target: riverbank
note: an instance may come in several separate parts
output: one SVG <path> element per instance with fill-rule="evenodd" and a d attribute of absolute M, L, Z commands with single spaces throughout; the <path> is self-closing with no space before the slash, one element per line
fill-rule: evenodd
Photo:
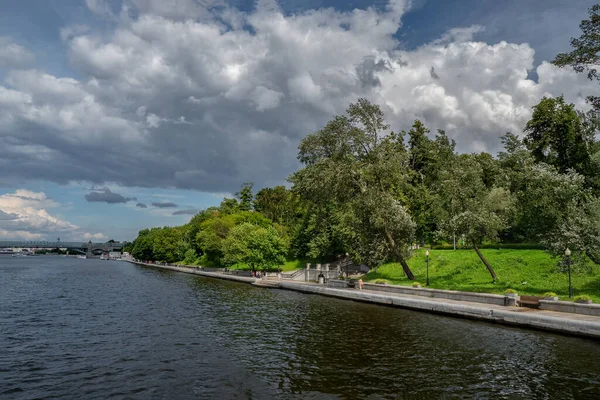
<path fill-rule="evenodd" d="M 600 339 L 600 317 L 551 311 L 536 310 L 532 309 L 435 298 L 426 298 L 418 296 L 394 293 L 385 293 L 368 290 L 362 290 L 329 287 L 312 283 L 304 283 L 273 280 L 262 280 L 250 277 L 245 277 L 214 272 L 202 271 L 196 268 L 166 265 L 149 264 L 130 261 L 137 265 L 186 273 L 202 276 L 253 284 L 264 287 L 276 288 L 310 294 L 315 294 L 332 297 L 433 313 L 444 315 L 549 331 Z"/>
<path fill-rule="evenodd" d="M 568 276 L 566 272 L 560 272 L 557 267 L 558 260 L 545 251 L 532 249 L 481 249 L 482 253 L 494 268 L 498 276 L 498 282 L 492 282 L 490 275 L 473 249 L 444 250 L 429 250 L 429 267 L 426 261 L 426 248 L 415 251 L 407 262 L 419 282 L 424 285 L 428 274 L 431 288 L 469 292 L 503 294 L 507 288 L 516 290 L 519 294 L 544 297 L 545 292 L 555 292 L 561 300 L 569 301 Z M 587 295 L 596 303 L 600 303 L 600 266 L 588 259 L 588 272 L 572 273 L 572 280 L 575 296 Z M 412 286 L 413 282 L 407 279 L 399 263 L 386 263 L 362 277 L 365 282 L 383 281 L 395 285 Z"/>

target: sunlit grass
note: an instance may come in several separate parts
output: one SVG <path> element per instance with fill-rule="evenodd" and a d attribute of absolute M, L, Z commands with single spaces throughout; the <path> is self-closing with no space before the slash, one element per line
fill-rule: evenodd
<path fill-rule="evenodd" d="M 431 288 L 502 294 L 508 288 L 516 289 L 519 294 L 540 296 L 547 292 L 556 292 L 562 300 L 568 300 L 568 275 L 557 270 L 557 260 L 542 250 L 493 250 L 487 249 L 481 251 L 498 274 L 498 281 L 494 284 L 489 273 L 473 250 L 430 250 L 429 279 Z M 588 274 L 572 274 L 575 295 L 589 295 L 595 303 L 600 303 L 600 266 L 592 263 L 592 272 Z M 388 263 L 379 267 L 377 272 L 371 272 L 362 278 L 371 282 L 381 279 L 389 283 L 409 286 L 413 283 L 404 276 L 401 266 L 396 263 Z M 425 250 L 417 250 L 408 263 L 418 282 L 425 286 L 426 275 Z"/>

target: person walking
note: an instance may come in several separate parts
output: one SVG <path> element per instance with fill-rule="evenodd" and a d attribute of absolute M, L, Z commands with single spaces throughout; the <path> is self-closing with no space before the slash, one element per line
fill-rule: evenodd
<path fill-rule="evenodd" d="M 363 281 L 361 277 L 359 280 L 359 290 L 362 290 L 363 288 Z"/>

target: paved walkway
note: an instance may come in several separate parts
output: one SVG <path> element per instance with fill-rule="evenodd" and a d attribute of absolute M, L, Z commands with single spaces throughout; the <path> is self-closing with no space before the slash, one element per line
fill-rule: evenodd
<path fill-rule="evenodd" d="M 559 312 L 472 302 L 370 290 L 362 290 L 346 288 L 334 288 L 314 283 L 266 279 L 262 280 L 250 277 L 243 277 L 215 272 L 208 272 L 202 271 L 197 268 L 168 266 L 135 262 L 136 264 L 204 276 L 253 284 L 257 286 L 282 289 L 371 303 L 448 315 L 452 316 L 552 331 L 590 337 L 600 339 L 600 317 L 580 314 Z"/>

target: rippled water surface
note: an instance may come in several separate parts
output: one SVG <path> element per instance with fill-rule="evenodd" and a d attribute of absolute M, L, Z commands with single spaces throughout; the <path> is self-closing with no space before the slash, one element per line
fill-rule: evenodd
<path fill-rule="evenodd" d="M 157 399 L 201 398 L 212 399 L 320 399 L 445 398 L 600 399 L 600 344 L 594 341 L 315 296 L 277 290 L 258 289 L 248 285 L 138 267 L 127 263 L 54 257 L 13 258 L 0 255 L 0 399 L 95 399 L 118 398 Z"/>

